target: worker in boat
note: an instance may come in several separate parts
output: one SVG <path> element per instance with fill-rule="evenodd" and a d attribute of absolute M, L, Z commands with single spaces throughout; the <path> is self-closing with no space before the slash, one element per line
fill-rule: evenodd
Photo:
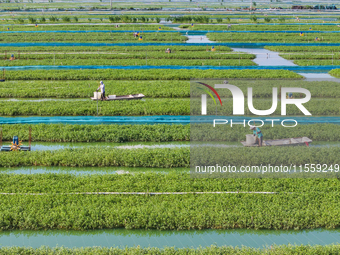
<path fill-rule="evenodd" d="M 10 61 L 15 60 L 14 54 L 12 54 L 10 58 Z"/>
<path fill-rule="evenodd" d="M 260 129 L 259 128 L 254 126 L 250 126 L 250 130 L 253 130 L 253 134 L 256 138 L 256 143 L 258 143 L 258 146 L 261 147 L 262 147 L 263 139 L 263 135 Z"/>
<path fill-rule="evenodd" d="M 100 88 L 101 92 L 101 99 L 102 101 L 106 99 L 105 96 L 105 86 L 103 82 L 104 81 L 100 81 L 100 84 L 97 90 L 96 90 L 97 92 Z"/>

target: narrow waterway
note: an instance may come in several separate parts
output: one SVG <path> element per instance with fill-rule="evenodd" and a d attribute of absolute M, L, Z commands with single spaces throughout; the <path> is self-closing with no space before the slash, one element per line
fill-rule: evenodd
<path fill-rule="evenodd" d="M 0 174 L 29 174 L 27 175 L 34 174 L 62 174 L 85 175 L 91 175 L 114 174 L 124 174 L 145 173 L 149 172 L 156 173 L 161 173 L 165 174 L 171 172 L 189 172 L 189 168 L 170 168 L 172 169 L 160 168 L 126 167 L 63 167 L 55 166 L 51 167 L 37 166 L 33 166 L 29 167 L 19 167 L 1 168 Z M 1 242 L 1 236 L 0 238 L 0 244 Z"/>
<path fill-rule="evenodd" d="M 50 247 L 63 246 L 68 248 L 101 246 L 104 247 L 121 247 L 119 248 L 139 246 L 142 248 L 147 247 L 156 247 L 160 248 L 167 247 L 174 247 L 179 248 L 190 247 L 197 248 L 201 246 L 205 247 L 213 245 L 222 246 L 244 246 L 256 248 L 262 248 L 274 245 L 286 245 L 290 244 L 301 245 L 320 245 L 335 244 L 339 242 L 340 238 L 340 230 L 325 230 L 321 229 L 297 231 L 289 231 L 283 230 L 279 231 L 271 230 L 246 230 L 242 229 L 226 230 L 175 231 L 139 230 L 112 229 L 114 230 L 71 231 L 8 231 L 0 232 L 0 246 L 26 246 L 37 248 L 43 245 Z"/>
<path fill-rule="evenodd" d="M 186 35 L 187 38 L 188 36 L 188 41 L 187 39 L 186 43 L 215 43 L 214 41 L 210 41 L 207 36 L 203 35 Z"/>
<path fill-rule="evenodd" d="M 243 52 L 257 55 L 255 56 L 257 57 L 253 60 L 257 65 L 262 66 L 298 66 L 289 60 L 287 60 L 281 57 L 278 52 L 274 52 L 266 49 L 262 49 L 240 48 L 231 48 L 234 50 L 232 51 Z"/>

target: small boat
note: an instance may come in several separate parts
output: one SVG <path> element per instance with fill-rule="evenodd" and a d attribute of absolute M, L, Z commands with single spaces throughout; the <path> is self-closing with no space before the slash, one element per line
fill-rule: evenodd
<path fill-rule="evenodd" d="M 291 138 L 272 140 L 263 140 L 262 146 L 299 146 L 304 145 L 309 146 L 309 142 L 310 143 L 313 141 L 307 137 L 299 137 L 297 138 Z M 255 147 L 259 145 L 256 143 L 250 143 L 245 141 L 241 141 L 242 144 L 247 147 Z"/>
<path fill-rule="evenodd" d="M 31 151 L 31 147 L 27 146 L 2 146 L 0 149 L 0 151 Z"/>
<path fill-rule="evenodd" d="M 105 101 L 122 100 L 128 100 L 141 99 L 145 97 L 145 95 L 141 94 L 133 94 L 129 95 L 125 95 L 121 96 L 111 95 L 107 96 Z M 94 95 L 96 96 L 90 98 L 93 100 L 98 100 L 98 97 L 100 100 L 100 98 L 99 94 L 98 96 Z"/>

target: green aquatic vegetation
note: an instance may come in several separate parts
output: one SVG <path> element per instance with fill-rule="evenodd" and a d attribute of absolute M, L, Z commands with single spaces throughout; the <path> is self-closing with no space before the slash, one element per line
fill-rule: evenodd
<path fill-rule="evenodd" d="M 306 146 L 290 147 L 263 147 L 259 149 L 258 147 L 240 147 L 228 149 L 221 147 L 209 147 L 205 146 L 203 147 L 191 147 L 190 150 L 192 156 L 191 159 L 195 166 L 214 166 L 217 164 L 221 166 L 246 166 L 250 165 L 253 166 L 268 165 L 277 166 L 289 166 L 294 165 L 298 166 L 308 164 L 340 164 L 338 159 L 340 151 L 340 147 L 313 147 L 307 148 Z M 207 155 L 214 155 L 214 157 L 207 157 Z"/>
<path fill-rule="evenodd" d="M 340 69 L 334 69 L 329 72 L 329 73 L 334 76 L 336 77 L 340 77 Z"/>
<path fill-rule="evenodd" d="M 336 33 L 332 34 L 333 33 L 304 33 L 304 36 L 300 36 L 300 33 L 295 33 L 207 33 L 208 38 L 213 41 L 226 42 L 224 41 L 231 42 L 272 42 L 295 43 L 312 43 L 310 44 L 317 43 L 337 43 L 340 38 L 340 34 Z M 317 36 L 320 40 L 314 40 Z"/>
<path fill-rule="evenodd" d="M 158 51 L 154 50 L 149 52 L 148 49 L 140 50 L 139 52 L 133 51 L 125 51 L 125 46 L 120 49 L 116 50 L 112 50 L 112 52 L 97 52 L 89 54 L 82 52 L 55 52 L 50 50 L 48 53 L 33 54 L 29 53 L 21 53 L 20 58 L 16 60 L 39 60 L 37 61 L 46 60 L 85 60 L 94 59 L 96 60 L 105 59 L 109 60 L 114 59 L 119 59 L 120 61 L 124 59 L 161 59 L 168 60 L 175 59 L 181 60 L 204 59 L 254 59 L 256 55 L 252 54 L 248 54 L 240 52 L 218 51 L 219 52 L 203 51 L 175 51 L 175 53 L 173 48 L 171 54 L 165 53 L 164 48 L 162 46 L 163 51 Z"/>
<path fill-rule="evenodd" d="M 87 70 L 44 70 L 44 73 L 40 70 L 14 71 L 6 71 L 6 80 L 97 80 L 95 81 L 105 80 L 171 80 L 175 81 L 180 80 L 189 80 L 194 77 L 197 79 L 204 78 L 250 78 L 254 79 L 265 78 L 293 78 L 302 79 L 302 76 L 294 72 L 285 70 L 208 70 L 185 69 L 177 70 L 167 69 L 145 70 Z"/>
<path fill-rule="evenodd" d="M 162 248 L 156 248 L 152 247 L 146 248 L 135 247 L 131 248 L 119 248 L 113 247 L 109 248 L 103 247 L 71 248 L 66 248 L 62 247 L 54 248 L 43 247 L 39 248 L 19 247 L 4 247 L 0 248 L 0 252 L 3 254 L 17 254 L 22 253 L 35 255 L 56 254 L 64 255 L 73 254 L 101 255 L 106 254 L 119 255 L 140 254 L 179 255 L 205 255 L 203 254 L 212 255 L 226 254 L 235 255 L 233 254 L 242 255 L 250 255 L 271 254 L 275 255 L 284 254 L 303 254 L 307 255 L 322 254 L 336 254 L 340 252 L 340 245 L 299 245 L 275 246 L 268 248 L 263 248 L 259 249 L 255 248 L 251 248 L 243 246 L 242 248 L 237 247 L 223 246 L 220 247 L 213 245 L 208 247 L 192 248 L 172 248 L 168 247 Z"/>
<path fill-rule="evenodd" d="M 22 141 L 28 141 L 28 131 L 30 126 L 32 129 L 32 141 L 59 142 L 133 142 L 137 141 L 146 142 L 160 142 L 183 141 L 215 141 L 238 142 L 244 140 L 246 134 L 249 134 L 249 130 L 241 126 L 234 126 L 233 129 L 228 129 L 222 126 L 216 126 L 212 133 L 212 126 L 201 124 L 197 127 L 194 126 L 199 124 L 183 125 L 169 125 L 165 124 L 145 125 L 120 125 L 116 124 L 102 125 L 86 125 L 42 124 L 28 125 L 30 124 L 4 124 L 0 126 L 3 130 L 3 137 L 4 141 L 10 141 L 14 135 L 18 135 Z M 265 139 L 279 139 L 293 137 L 301 137 L 306 136 L 315 141 L 327 141 L 334 142 L 339 141 L 340 131 L 337 124 L 310 124 L 306 125 L 299 125 L 292 129 L 288 129 L 281 126 L 276 126 L 273 128 L 264 125 L 261 129 L 265 135 Z M 200 129 L 200 134 L 194 131 Z M 204 133 L 204 137 L 200 136 Z"/>
<path fill-rule="evenodd" d="M 10 104 L 5 101 L 0 101 L 0 116 L 14 116 L 23 115 L 30 116 L 34 115 L 43 116 L 93 116 L 97 115 L 97 102 L 90 99 L 86 100 L 74 100 L 64 100 L 60 101 L 50 100 L 15 101 Z M 190 108 L 189 99 L 183 99 L 177 98 L 173 99 L 167 98 L 161 98 L 157 99 L 129 100 L 103 101 L 98 102 L 98 115 L 103 116 L 128 116 L 171 115 L 188 115 Z"/>
<path fill-rule="evenodd" d="M 188 167 L 190 159 L 190 151 L 194 153 L 196 165 L 214 165 L 218 164 L 222 166 L 237 166 L 254 165 L 288 165 L 292 164 L 296 165 L 313 164 L 339 164 L 338 158 L 340 151 L 340 147 L 312 147 L 308 148 L 304 147 L 264 147 L 260 149 L 249 147 L 239 147 L 226 150 L 225 148 L 217 147 L 197 147 L 192 148 L 179 148 L 171 149 L 167 148 L 157 149 L 151 149 L 147 148 L 139 149 L 120 149 L 92 148 L 68 149 L 53 151 L 43 151 L 0 153 L 0 167 L 28 166 L 38 165 L 45 166 L 70 166 L 75 167 L 96 166 L 100 167 L 107 166 L 148 167 L 170 168 L 179 167 Z M 207 153 L 216 156 L 207 159 Z"/>
<path fill-rule="evenodd" d="M 18 124 L 8 125 L 0 125 L 3 131 L 3 140 L 8 141 L 12 140 L 12 136 L 18 135 L 22 141 L 28 141 L 29 137 L 29 127 L 32 127 L 32 141 L 66 142 L 113 142 L 117 143 L 138 141 L 147 142 L 151 141 L 155 142 L 186 141 L 190 141 L 190 125 L 175 125 L 161 124 L 149 125 L 145 124 L 137 125 L 120 125 L 116 124 L 98 125 L 75 125 L 53 124 L 38 124 L 34 125 L 22 124 Z"/>
<path fill-rule="evenodd" d="M 98 43 L 133 42 L 137 43 L 140 42 L 185 42 L 188 38 L 183 36 L 179 33 L 145 33 L 145 32 L 139 35 L 143 37 L 143 40 L 139 42 L 138 37 L 134 37 L 132 32 L 128 33 L 100 33 L 94 32 L 90 34 L 84 33 L 54 33 L 40 33 L 36 34 L 32 33 L 16 33 L 2 34 L 0 41 L 2 43 L 29 42 L 93 42 Z"/>
<path fill-rule="evenodd" d="M 52 194 L 36 196 L 28 195 L 0 195 L 0 226 L 0 230 L 25 229 L 37 230 L 42 229 L 71 229 L 75 230 L 124 228 L 129 229 L 157 229 L 161 230 L 216 229 L 248 228 L 259 229 L 309 229 L 322 227 L 331 228 L 336 228 L 340 226 L 339 215 L 339 203 L 340 195 L 336 192 L 320 193 L 309 192 L 305 193 L 268 195 L 264 194 L 221 194 L 159 195 L 155 196 L 141 195 L 64 195 Z"/>
<path fill-rule="evenodd" d="M 52 25 L 44 26 L 42 25 L 37 27 L 33 26 L 25 25 L 21 25 L 11 26 L 9 31 L 51 31 L 66 30 L 70 31 L 85 30 L 94 30 L 113 31 L 128 30 L 141 32 L 147 30 L 158 30 L 159 26 L 162 30 L 173 30 L 173 29 L 163 25 L 139 25 L 121 24 L 117 27 L 110 25 L 90 24 L 85 26 L 82 24 L 60 25 L 56 25 L 50 24 Z M 77 16 L 78 20 L 79 19 L 84 17 Z M 2 30 L 7 31 L 6 26 Z M 51 17 L 53 19 L 57 17 Z M 62 19 L 59 21 L 63 21 Z M 107 16 L 110 17 L 112 16 Z"/>
<path fill-rule="evenodd" d="M 160 53 L 164 53 L 168 46 L 101 46 L 100 48 L 91 46 L 56 46 L 52 48 L 49 46 L 32 46 L 22 47 L 8 46 L 4 46 L 0 48 L 0 52 L 4 54 L 5 52 L 14 54 L 18 57 L 19 52 L 22 53 L 33 53 L 37 52 L 42 53 L 77 53 L 79 52 L 85 55 L 90 52 L 91 53 L 95 52 L 99 54 L 112 53 L 135 53 L 146 52 L 149 54 L 156 52 Z M 208 54 L 212 52 L 207 52 L 207 46 L 175 46 L 171 46 L 172 52 L 178 54 L 185 52 L 184 56 L 185 55 L 192 55 L 191 52 L 193 52 L 196 54 Z M 214 53 L 225 52 L 231 52 L 230 48 L 226 46 L 217 46 Z M 173 54 L 168 54 L 170 58 Z M 40 56 L 32 55 L 38 58 Z"/>
<path fill-rule="evenodd" d="M 321 66 L 325 65 L 329 66 L 336 65 L 340 65 L 340 61 L 339 59 L 331 60 L 333 59 L 328 60 L 310 59 L 306 59 L 304 60 L 294 60 L 294 63 L 301 66 Z"/>
<path fill-rule="evenodd" d="M 9 81 L 0 83 L 0 97 L 3 98 L 78 98 L 88 98 L 93 97 L 93 93 L 98 87 L 98 82 L 94 81 L 42 81 L 40 80 L 36 81 Z M 121 95 L 125 95 L 143 93 L 148 98 L 181 98 L 190 97 L 190 81 L 155 80 L 143 81 L 122 80 L 118 81 L 114 80 L 105 80 L 106 91 L 110 94 Z"/>
<path fill-rule="evenodd" d="M 19 81 L 9 81 L 0 83 L 0 98 L 88 98 L 93 96 L 93 92 L 97 87 L 97 82 L 93 81 L 43 81 L 39 80 L 27 81 L 17 80 Z M 134 81 L 128 80 L 105 80 L 107 93 L 119 95 L 124 95 L 142 93 L 148 98 L 186 98 L 190 97 L 190 81 L 152 80 L 147 81 L 139 80 Z M 302 87 L 309 90 L 313 98 L 340 98 L 340 92 L 338 83 L 329 81 L 322 82 L 318 81 L 310 82 L 312 81 L 290 80 L 266 80 L 252 81 L 251 86 L 253 89 L 253 98 L 272 98 L 272 87 L 277 87 L 279 91 L 281 87 Z M 232 83 L 238 86 L 243 92 L 247 96 L 247 87 L 250 86 L 249 81 L 233 80 Z M 223 98 L 232 96 L 230 92 L 222 89 L 218 94 Z M 293 97 L 300 98 L 300 93 L 293 93 Z"/>
<path fill-rule="evenodd" d="M 296 52 L 300 52 L 308 54 L 309 53 L 323 53 L 327 52 L 328 54 L 333 52 L 336 53 L 340 51 L 340 46 L 329 46 L 325 45 L 321 47 L 319 46 L 314 46 L 310 45 L 312 46 L 265 46 L 266 49 L 274 51 L 283 52 L 292 52 L 292 53 Z"/>
<path fill-rule="evenodd" d="M 187 168 L 188 173 L 178 172 L 173 172 L 165 174 L 148 172 L 144 173 L 122 174 L 75 175 L 73 174 L 37 174 L 32 175 L 22 174 L 0 174 L 0 193 L 42 193 L 55 194 L 85 192 L 190 192 L 217 192 L 221 191 L 228 192 L 269 192 L 286 193 L 290 192 L 297 193 L 316 193 L 339 192 L 340 188 L 340 181 L 335 178 L 257 178 L 192 178 Z"/>
<path fill-rule="evenodd" d="M 340 31 L 339 27 L 332 25 L 334 26 L 328 25 L 307 25 L 309 24 L 303 25 L 286 24 L 284 25 L 264 25 L 262 24 L 258 25 L 255 24 L 251 25 L 246 25 L 238 26 L 240 25 L 228 27 L 228 25 L 224 25 L 214 26 L 214 30 L 237 31 L 309 31 L 310 28 L 312 28 L 312 31 Z M 205 25 L 195 24 L 194 28 L 190 29 L 197 30 L 212 30 L 210 25 Z M 267 17 L 271 18 L 270 16 Z"/>
<path fill-rule="evenodd" d="M 261 127 L 261 131 L 265 134 L 264 139 L 265 140 L 279 139 L 297 137 L 307 137 L 315 141 L 340 141 L 340 130 L 339 125 L 335 124 L 310 124 L 306 125 L 298 125 L 293 128 L 286 128 L 280 125 L 275 125 L 274 128 L 269 125 L 265 125 Z M 216 141 L 239 142 L 245 140 L 246 134 L 250 133 L 248 128 L 245 128 L 241 125 L 234 125 L 231 129 L 229 125 L 217 125 L 214 127 L 209 124 L 190 124 L 191 131 L 190 136 L 191 141 Z"/>
<path fill-rule="evenodd" d="M 201 102 L 197 100 L 191 100 L 188 98 L 159 98 L 155 99 L 149 98 L 141 100 L 132 100 L 102 101 L 98 102 L 98 113 L 97 110 L 97 102 L 90 100 L 63 99 L 39 100 L 25 100 L 11 101 L 10 104 L 5 100 L 0 100 L 0 116 L 92 116 L 96 115 L 105 116 L 139 116 L 162 115 L 201 115 Z M 313 116 L 340 116 L 339 99 L 315 99 L 303 104 Z M 231 116 L 233 112 L 233 102 L 227 99 L 223 99 L 224 103 L 222 108 L 217 110 L 219 115 Z M 272 100 L 257 99 L 253 99 L 255 109 L 269 109 L 272 105 Z M 294 105 L 287 105 L 286 109 L 287 115 L 302 115 L 302 111 Z M 212 115 L 217 114 L 212 100 L 208 102 L 208 109 L 207 114 Z M 278 105 L 276 111 L 271 115 L 281 115 L 281 106 Z M 253 115 L 245 103 L 245 115 Z"/>
<path fill-rule="evenodd" d="M 54 151 L 33 151 L 30 153 L 24 154 L 8 153 L 0 153 L 0 166 L 27 166 L 34 165 L 57 166 L 71 166 L 75 167 L 96 166 L 121 166 L 144 167 L 157 167 L 164 168 L 185 167 L 189 167 L 189 157 L 190 153 L 188 148 L 162 149 L 117 149 L 97 148 L 85 148 L 83 149 L 70 149 Z M 20 157 L 20 159 L 13 161 L 13 156 Z"/>
<path fill-rule="evenodd" d="M 107 59 L 90 59 L 92 58 L 84 59 L 79 58 L 69 59 L 22 59 L 15 61 L 0 60 L 0 66 L 27 66 L 52 65 L 80 65 L 86 67 L 87 65 L 102 66 L 166 66 L 233 66 L 248 66 L 257 65 L 249 59 L 243 59 L 240 57 L 237 59 L 170 59 L 165 58 L 163 59 L 147 59 L 144 54 L 144 59 L 139 58 L 135 59 L 121 59 L 117 58 Z"/>

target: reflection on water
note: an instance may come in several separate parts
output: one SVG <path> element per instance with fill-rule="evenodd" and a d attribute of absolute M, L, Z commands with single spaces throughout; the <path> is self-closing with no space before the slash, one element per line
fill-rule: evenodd
<path fill-rule="evenodd" d="M 336 244 L 340 239 L 340 230 L 327 230 L 321 229 L 297 231 L 292 231 L 282 230 L 278 231 L 274 230 L 248 230 L 244 229 L 226 230 L 201 230 L 179 231 L 138 230 L 117 229 L 111 230 L 71 231 L 50 230 L 48 231 L 10 231 L 0 232 L 0 246 L 30 246 L 34 248 L 39 247 L 43 245 L 51 247 L 62 246 L 70 248 L 75 247 L 88 247 L 92 246 L 115 247 L 130 247 L 139 245 L 142 247 L 159 247 L 170 246 L 179 248 L 188 247 L 210 246 L 214 244 L 220 246 L 224 245 L 229 246 L 245 246 L 257 248 L 271 245 L 304 244 L 317 245 Z"/>

